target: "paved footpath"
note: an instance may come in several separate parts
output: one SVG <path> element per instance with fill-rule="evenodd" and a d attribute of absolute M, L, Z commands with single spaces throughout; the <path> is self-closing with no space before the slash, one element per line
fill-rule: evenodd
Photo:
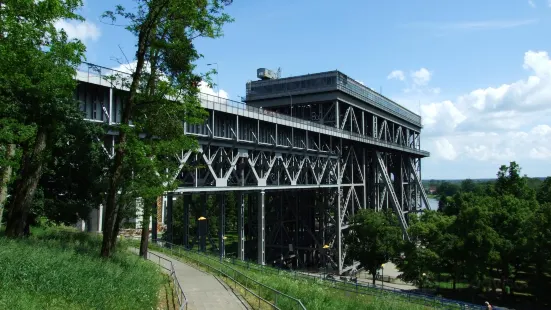
<path fill-rule="evenodd" d="M 222 309 L 234 310 L 241 309 L 248 309 L 248 307 L 234 294 L 230 288 L 220 283 L 220 281 L 212 275 L 194 268 L 176 259 L 158 252 L 149 250 L 149 252 L 156 255 L 147 255 L 149 259 L 157 263 L 159 262 L 157 255 L 173 262 L 176 275 L 181 286 L 188 301 L 187 309 L 191 310 Z M 170 264 L 161 258 L 161 264 L 170 269 Z M 137 253 L 137 249 L 133 248 L 132 251 Z"/>

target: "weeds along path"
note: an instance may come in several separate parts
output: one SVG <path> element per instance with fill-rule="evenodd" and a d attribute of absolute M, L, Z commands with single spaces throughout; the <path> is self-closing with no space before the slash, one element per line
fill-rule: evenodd
<path fill-rule="evenodd" d="M 248 309 L 246 305 L 229 289 L 223 285 L 213 276 L 190 266 L 172 257 L 156 251 L 148 250 L 153 253 L 172 262 L 177 277 L 188 300 L 187 309 L 191 310 L 200 309 L 211 309 L 216 310 L 220 309 L 235 310 Z M 150 260 L 157 262 L 155 256 L 148 256 Z M 137 253 L 137 248 L 129 248 L 132 252 Z M 161 264 L 169 262 L 161 260 Z"/>

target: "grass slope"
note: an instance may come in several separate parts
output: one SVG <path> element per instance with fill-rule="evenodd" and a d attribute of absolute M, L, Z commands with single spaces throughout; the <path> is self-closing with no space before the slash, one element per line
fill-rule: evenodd
<path fill-rule="evenodd" d="M 0 309 L 127 309 L 155 309 L 159 301 L 159 292 L 164 279 L 156 266 L 122 250 L 118 251 L 112 259 L 106 260 L 99 258 L 101 240 L 97 237 L 82 233 L 73 233 L 56 229 L 33 230 L 33 236 L 23 240 L 9 240 L 0 236 Z"/>

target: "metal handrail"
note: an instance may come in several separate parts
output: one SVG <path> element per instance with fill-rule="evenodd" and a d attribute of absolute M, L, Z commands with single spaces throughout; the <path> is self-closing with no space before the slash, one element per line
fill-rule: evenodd
<path fill-rule="evenodd" d="M 463 309 L 484 309 L 484 307 L 469 303 L 443 298 L 432 296 L 425 294 L 413 293 L 390 287 L 379 287 L 368 283 L 362 284 L 355 283 L 328 278 L 322 276 L 317 276 L 307 273 L 295 271 L 289 271 L 277 268 L 273 268 L 255 263 L 247 262 L 232 258 L 223 260 L 222 264 L 227 263 L 249 269 L 260 271 L 261 273 L 265 271 L 277 275 L 284 275 L 296 279 L 297 277 L 309 280 L 321 280 L 320 284 L 329 288 L 365 295 L 377 295 L 372 291 L 384 292 L 399 295 L 405 298 L 410 302 L 422 305 L 429 303 L 433 305 L 450 306 L 454 306 Z M 191 249 L 186 250 L 208 257 L 208 259 L 215 260 L 214 256 L 209 257 L 210 255 Z"/>
<path fill-rule="evenodd" d="M 212 258 L 207 255 L 202 255 L 206 258 L 220 264 L 225 267 L 226 267 L 234 272 L 234 276 L 233 277 L 228 274 L 220 269 L 213 266 L 205 262 L 196 259 L 187 255 L 186 258 L 191 260 L 199 264 L 205 265 L 221 274 L 225 275 L 226 277 L 231 279 L 237 284 L 238 284 L 252 294 L 261 299 L 276 309 L 280 309 L 277 306 L 277 302 L 278 296 L 286 297 L 291 301 L 296 303 L 299 309 L 306 310 L 306 309 L 301 300 L 286 294 L 253 279 L 234 268 L 226 265 Z M 240 282 L 236 278 L 236 274 L 246 279 L 247 284 L 248 283 L 252 282 L 274 293 L 275 295 L 275 304 L 270 302 L 253 292 Z M 155 241 L 154 243 L 162 248 L 167 248 L 162 245 L 168 245 L 172 255 L 174 255 L 173 248 L 181 249 L 185 252 L 183 253 L 190 252 L 189 250 L 179 245 L 164 241 Z M 182 251 L 178 251 L 178 255 L 182 255 Z"/>
<path fill-rule="evenodd" d="M 147 254 L 149 259 L 149 255 L 157 256 L 158 260 L 158 265 L 162 268 L 168 271 L 174 285 L 174 289 L 178 291 L 176 291 L 178 299 L 178 302 L 180 306 L 179 308 L 180 310 L 187 309 L 188 301 L 186 296 L 176 275 L 175 269 L 173 264 L 171 260 L 167 259 L 156 254 L 148 251 Z M 169 262 L 170 266 L 170 268 L 168 268 L 161 264 L 161 259 L 164 261 Z"/>
<path fill-rule="evenodd" d="M 205 105 L 204 101 L 221 105 L 226 107 L 226 110 L 230 109 L 234 109 L 251 112 L 270 117 L 286 120 L 311 127 L 319 128 L 321 130 L 325 130 L 339 133 L 346 136 L 355 138 L 361 142 L 374 144 L 384 147 L 396 148 L 406 152 L 415 152 L 425 156 L 430 156 L 429 152 L 418 149 L 414 147 L 405 146 L 397 143 L 379 140 L 375 138 L 319 123 L 306 120 L 291 116 L 270 111 L 260 108 L 250 106 L 240 102 L 204 93 L 198 93 L 202 103 L 200 104 Z M 97 83 L 101 85 L 105 82 L 105 86 L 109 87 L 113 87 L 113 81 L 106 81 L 110 77 L 116 78 L 123 75 L 128 77 L 132 74 L 85 62 L 80 65 L 88 67 L 82 71 L 77 68 L 77 77 L 79 73 L 88 74 L 86 79 L 89 83 L 91 78 L 98 79 Z M 122 87 L 123 81 L 114 81 L 115 84 L 120 82 Z"/>

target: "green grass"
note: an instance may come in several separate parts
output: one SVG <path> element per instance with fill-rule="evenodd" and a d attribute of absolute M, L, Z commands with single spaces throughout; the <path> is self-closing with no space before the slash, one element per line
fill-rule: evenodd
<path fill-rule="evenodd" d="M 283 293 L 301 300 L 305 307 L 310 310 L 319 309 L 337 309 L 341 310 L 348 309 L 410 309 L 414 310 L 419 309 L 428 309 L 428 307 L 410 303 L 403 299 L 390 294 L 363 295 L 329 288 L 315 281 L 300 279 L 295 279 L 281 275 L 256 272 L 245 268 L 233 267 L 242 273 L 265 285 L 269 286 Z M 191 252 L 180 251 L 180 253 L 174 252 L 171 254 L 179 256 L 184 261 L 198 260 L 208 264 L 215 268 L 223 270 L 231 276 L 237 278 L 239 282 L 247 283 L 245 277 L 238 275 L 227 266 L 216 261 L 216 259 L 210 260 L 201 255 Z M 255 285 L 248 281 L 248 286 L 252 288 L 255 293 L 272 302 L 275 302 L 275 298 L 274 293 L 258 285 Z M 296 303 L 279 295 L 277 305 L 282 309 L 298 309 Z M 168 249 L 158 247 L 153 245 L 151 249 L 170 253 Z M 227 283 L 233 287 L 232 280 Z"/>
<path fill-rule="evenodd" d="M 154 264 L 145 261 L 122 249 L 122 245 L 112 259 L 106 260 L 99 257 L 99 252 L 101 241 L 97 236 L 81 233 L 69 232 L 50 228 L 48 229 L 34 229 L 32 237 L 20 240 L 9 240 L 0 236 L 0 309 L 64 309 L 155 309 L 159 301 L 159 294 L 163 281 L 162 275 Z"/>

